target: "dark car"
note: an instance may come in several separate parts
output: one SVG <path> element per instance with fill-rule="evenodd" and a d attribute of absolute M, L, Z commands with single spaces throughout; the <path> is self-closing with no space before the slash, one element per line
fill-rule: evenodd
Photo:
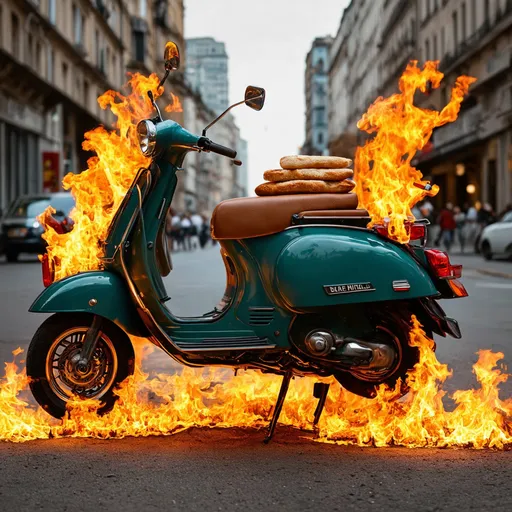
<path fill-rule="evenodd" d="M 41 194 L 20 197 L 13 202 L 0 221 L 0 254 L 5 253 L 8 262 L 16 262 L 20 253 L 42 254 L 46 247 L 46 243 L 41 236 L 44 231 L 37 218 L 50 205 L 57 211 L 53 216 L 55 220 L 64 225 L 70 225 L 69 213 L 75 206 L 73 198 L 70 193 L 60 192 L 59 193 Z"/>

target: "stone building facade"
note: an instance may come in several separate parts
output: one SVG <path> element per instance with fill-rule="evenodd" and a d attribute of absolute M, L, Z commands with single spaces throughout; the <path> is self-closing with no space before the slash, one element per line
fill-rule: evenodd
<path fill-rule="evenodd" d="M 418 60 L 420 65 L 426 60 L 436 60 L 445 76 L 441 87 L 424 95 L 418 95 L 416 101 L 419 106 L 440 110 L 449 100 L 449 93 L 458 75 L 467 74 L 477 78 L 464 101 L 457 121 L 436 129 L 430 142 L 413 162 L 427 177 L 441 186 L 441 192 L 434 200 L 438 207 L 448 201 L 461 205 L 479 202 L 488 203 L 498 212 L 512 201 L 512 0 L 357 0 L 353 0 L 344 12 L 339 29 L 331 46 L 329 78 L 329 148 L 331 154 L 353 156 L 356 146 L 364 143 L 365 134 L 356 128 L 357 121 L 378 96 L 388 96 L 398 91 L 398 80 L 409 60 Z"/>
<path fill-rule="evenodd" d="M 187 128 L 197 133 L 216 116 L 188 84 L 184 72 L 187 62 L 184 32 L 184 0 L 0 0 L 0 210 L 4 210 L 19 195 L 59 190 L 64 174 L 83 171 L 91 154 L 82 150 L 83 134 L 101 123 L 109 127 L 115 119 L 110 111 L 101 109 L 95 99 L 108 89 L 120 90 L 126 81 L 126 72 L 139 71 L 146 74 L 154 71 L 163 75 L 163 53 L 166 41 L 176 41 L 182 53 L 182 69 L 172 74 L 167 87 L 180 98 L 184 111 L 165 115 L 183 124 Z M 208 189 L 214 180 L 200 178 L 206 174 L 201 166 L 206 155 L 192 155 L 186 162 L 190 170 L 185 179 L 180 179 L 173 203 L 176 209 L 194 211 L 200 207 L 211 210 L 205 199 L 211 196 Z M 231 196 L 234 188 L 232 183 L 215 196 L 220 200 Z M 227 145 L 233 141 L 230 135 L 216 142 Z"/>
<path fill-rule="evenodd" d="M 382 32 L 382 13 L 385 0 L 353 0 L 345 10 L 337 33 L 331 46 L 329 77 L 329 148 L 330 154 L 353 157 L 356 147 L 364 142 L 365 134 L 357 129 L 357 122 L 370 103 L 377 97 L 380 83 L 378 62 L 379 54 L 378 46 Z"/>
<path fill-rule="evenodd" d="M 448 102 L 451 87 L 458 75 L 466 74 L 477 78 L 464 101 L 457 122 L 435 129 L 431 142 L 419 156 L 416 162 L 416 166 L 441 186 L 438 202 L 439 206 L 447 200 L 460 205 L 478 202 L 489 203 L 498 213 L 512 202 L 512 0 L 432 0 L 418 3 L 419 29 L 418 40 L 421 59 L 440 60 L 439 69 L 445 74 L 444 85 L 423 100 L 423 105 L 440 109 Z"/>

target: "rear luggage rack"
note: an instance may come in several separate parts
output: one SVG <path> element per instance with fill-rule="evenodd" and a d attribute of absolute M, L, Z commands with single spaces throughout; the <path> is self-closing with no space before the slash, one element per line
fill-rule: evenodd
<path fill-rule="evenodd" d="M 315 212 L 305 212 L 305 213 L 292 214 L 291 226 L 302 225 L 312 225 L 310 224 L 319 225 L 317 224 L 333 225 L 348 226 L 353 227 L 366 228 L 371 219 L 369 216 L 347 215 L 315 215 Z"/>

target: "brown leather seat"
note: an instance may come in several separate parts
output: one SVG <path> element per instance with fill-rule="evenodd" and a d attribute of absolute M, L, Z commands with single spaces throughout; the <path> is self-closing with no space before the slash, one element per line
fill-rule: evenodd
<path fill-rule="evenodd" d="M 358 203 L 358 197 L 353 193 L 347 194 L 295 194 L 275 196 L 240 198 L 231 199 L 221 202 L 214 210 L 211 221 L 211 227 L 212 237 L 217 240 L 228 239 L 240 239 L 264 236 L 280 232 L 291 225 L 292 214 L 303 212 L 337 210 L 336 215 L 345 210 L 356 210 Z"/>

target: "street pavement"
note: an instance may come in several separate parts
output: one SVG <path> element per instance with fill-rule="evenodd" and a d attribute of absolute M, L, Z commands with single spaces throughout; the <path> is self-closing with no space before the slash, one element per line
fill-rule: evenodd
<path fill-rule="evenodd" d="M 512 452 L 389 448 L 383 449 L 348 447 L 315 443 L 305 434 L 279 426 L 275 439 L 268 446 L 262 443 L 263 432 L 240 430 L 195 429 L 174 436 L 102 441 L 87 439 L 55 439 L 18 444 L 0 443 L 0 510 L 124 510 L 338 510 L 512 510 Z M 471 369 L 479 347 L 505 352 L 505 363 L 510 366 L 512 351 L 512 262 L 486 262 L 478 256 L 453 254 L 452 261 L 465 264 L 463 281 L 470 294 L 469 298 L 442 302 L 446 312 L 460 322 L 463 333 L 462 340 L 437 338 L 438 358 L 453 368 L 454 376 L 444 385 L 448 392 L 473 386 L 474 378 Z M 30 303 L 42 289 L 40 264 L 29 257 L 18 263 L 8 264 L 0 260 L 0 360 L 11 361 L 11 351 L 20 346 L 25 349 L 45 315 L 27 313 Z M 217 246 L 190 253 L 178 253 L 173 256 L 174 270 L 166 281 L 167 292 L 172 298 L 168 306 L 179 316 L 194 316 L 211 309 L 222 296 L 224 289 L 224 270 Z M 162 354 L 153 354 L 148 362 L 148 369 L 176 371 L 177 364 Z M 512 395 L 512 387 L 507 383 L 502 389 L 504 397 Z"/>

